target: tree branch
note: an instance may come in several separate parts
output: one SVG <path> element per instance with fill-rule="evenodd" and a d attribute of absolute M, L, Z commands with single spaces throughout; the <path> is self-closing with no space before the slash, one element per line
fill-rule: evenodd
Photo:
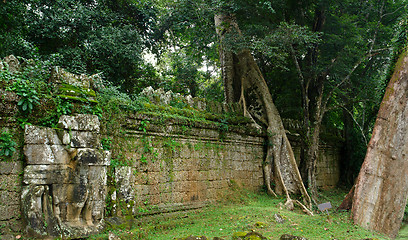
<path fill-rule="evenodd" d="M 358 127 L 364 139 L 365 144 L 368 145 L 368 142 L 366 136 L 365 136 L 363 128 L 361 126 L 354 117 L 353 115 L 346 107 L 342 106 L 341 106 L 343 109 L 344 110 L 349 114 Z"/>

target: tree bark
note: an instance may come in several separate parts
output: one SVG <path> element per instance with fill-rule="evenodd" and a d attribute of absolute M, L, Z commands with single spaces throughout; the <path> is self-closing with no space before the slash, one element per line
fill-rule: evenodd
<path fill-rule="evenodd" d="M 239 101 L 244 107 L 244 113 L 251 116 L 254 116 L 262 122 L 266 124 L 266 128 L 268 143 L 266 157 L 264 165 L 265 184 L 272 195 L 274 193 L 271 188 L 270 180 L 275 180 L 275 191 L 279 194 L 285 194 L 288 200 L 287 205 L 290 209 L 297 203 L 290 198 L 290 193 L 298 193 L 302 194 L 305 205 L 310 209 L 311 205 L 310 198 L 303 184 L 291 146 L 286 136 L 280 116 L 274 104 L 268 87 L 252 55 L 248 49 L 241 49 L 235 53 L 227 48 L 225 39 L 228 34 L 238 36 L 242 36 L 234 17 L 230 15 L 222 14 L 215 15 L 215 24 L 218 35 L 220 39 L 220 54 L 222 70 L 231 72 L 223 73 L 225 92 L 231 92 L 231 86 L 240 86 L 240 97 Z M 246 108 L 250 105 L 253 106 L 259 104 L 262 109 L 262 114 L 257 114 Z M 233 89 L 232 95 L 236 95 L 237 89 Z M 232 103 L 230 98 L 226 98 L 227 103 Z M 231 95 L 231 93 L 226 93 L 226 96 Z M 227 58 L 223 56 L 231 56 L 233 57 Z M 233 101 L 238 102 L 236 97 Z"/>
<path fill-rule="evenodd" d="M 383 233 L 393 238 L 397 236 L 403 216 L 408 194 L 408 93 L 408 56 L 406 51 L 400 57 L 395 69 L 394 73 L 387 87 L 377 118 L 371 139 L 369 143 L 365 159 L 356 183 L 352 209 L 353 219 L 355 223 L 365 228 Z"/>

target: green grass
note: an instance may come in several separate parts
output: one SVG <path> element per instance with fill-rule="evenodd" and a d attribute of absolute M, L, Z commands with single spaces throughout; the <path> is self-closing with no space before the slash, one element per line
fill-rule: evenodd
<path fill-rule="evenodd" d="M 335 209 L 340 204 L 345 193 L 338 190 L 324 192 L 321 198 L 322 202 L 330 201 L 334 208 L 329 211 L 330 217 L 325 214 L 320 214 L 316 211 L 313 217 L 308 216 L 299 210 L 289 211 L 281 207 L 286 199 L 276 199 L 263 194 L 254 194 L 247 192 L 234 193 L 226 196 L 224 201 L 202 209 L 186 212 L 181 212 L 146 218 L 136 220 L 133 224 L 133 228 L 126 230 L 115 230 L 115 234 L 119 235 L 123 239 L 146 239 L 157 240 L 172 239 L 192 235 L 199 236 L 203 235 L 210 239 L 216 236 L 229 240 L 234 233 L 240 231 L 249 231 L 253 230 L 262 234 L 269 239 L 279 239 L 282 234 L 289 234 L 306 237 L 310 240 L 317 239 L 364 239 L 369 238 L 384 239 L 388 238 L 353 225 L 348 212 L 336 212 Z M 286 220 L 282 225 L 274 221 L 274 216 L 275 212 L 279 214 Z M 107 235 L 101 235 L 95 238 L 103 239 Z"/>
<path fill-rule="evenodd" d="M 399 232 L 399 236 L 395 239 L 397 240 L 408 239 L 408 225 L 407 223 L 403 223 Z"/>

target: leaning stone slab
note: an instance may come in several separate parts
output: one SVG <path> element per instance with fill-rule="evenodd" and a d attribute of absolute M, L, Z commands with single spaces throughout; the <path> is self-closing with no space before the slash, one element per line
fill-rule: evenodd
<path fill-rule="evenodd" d="M 98 118 L 96 115 L 84 114 L 77 114 L 79 115 L 71 116 L 65 115 L 61 116 L 59 120 L 58 127 L 67 130 L 88 131 L 93 131 L 97 133 L 99 132 L 100 127 L 100 123 Z"/>
<path fill-rule="evenodd" d="M 70 160 L 70 156 L 65 148 L 61 145 L 47 145 L 44 144 L 40 145 L 24 145 L 24 154 L 27 160 L 27 163 L 31 165 L 57 164 L 68 164 Z"/>

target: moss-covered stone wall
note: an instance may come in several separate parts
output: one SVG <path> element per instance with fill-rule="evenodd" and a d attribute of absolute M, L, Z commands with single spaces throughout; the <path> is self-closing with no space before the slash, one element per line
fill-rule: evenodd
<path fill-rule="evenodd" d="M 112 152 L 111 164 L 106 173 L 108 193 L 105 204 L 105 216 L 130 216 L 197 208 L 214 201 L 225 195 L 229 188 L 239 186 L 256 191 L 263 187 L 263 177 L 262 164 L 264 156 L 265 136 L 250 125 L 250 121 L 237 112 L 238 106 L 230 106 L 220 103 L 209 102 L 204 99 L 185 97 L 161 90 L 146 89 L 140 96 L 126 96 L 114 88 L 104 87 L 100 80 L 66 73 L 63 69 L 53 68 L 48 83 L 40 81 L 38 86 L 30 86 L 22 90 L 32 91 L 37 88 L 46 92 L 37 95 L 42 97 L 32 111 L 24 111 L 18 103 L 22 95 L 17 91 L 4 91 L 15 85 L 17 70 L 11 73 L 12 62 L 8 61 L 9 72 L 3 72 L 3 77 L 0 82 L 0 133 L 6 140 L 1 140 L 0 144 L 12 143 L 14 151 L 12 157 L 0 156 L 0 235 L 4 236 L 23 233 L 26 225 L 23 221 L 21 198 L 22 181 L 27 162 L 23 154 L 24 138 L 22 128 L 28 124 L 57 128 L 56 124 L 61 114 L 92 114 L 97 115 L 101 124 L 100 148 Z M 317 182 L 320 187 L 333 187 L 338 183 L 340 171 L 339 167 L 341 142 L 337 137 L 321 145 L 317 169 Z M 289 136 L 296 158 L 300 160 L 300 146 L 299 135 L 295 133 L 299 128 L 297 121 L 285 121 L 285 128 L 289 130 Z M 72 89 L 61 95 L 61 87 L 67 88 L 66 84 L 70 84 L 80 90 L 80 94 Z M 30 80 L 17 75 L 22 83 Z M 73 98 L 66 98 L 67 93 L 73 94 Z M 93 84 L 81 85 L 85 81 Z"/>
<path fill-rule="evenodd" d="M 11 142 L 15 151 L 14 151 L 11 156 L 0 155 L 0 236 L 4 236 L 21 231 L 23 227 L 21 215 L 20 200 L 22 181 L 22 176 L 24 161 L 23 163 L 22 145 L 23 147 L 22 137 L 23 133 L 16 119 L 18 97 L 14 93 L 5 91 L 0 88 L 0 135 L 7 133 L 12 137 L 7 139 L 8 144 Z M 1 144 L 5 142 L 3 140 Z"/>
<path fill-rule="evenodd" d="M 197 207 L 217 199 L 222 196 L 229 187 L 237 184 L 243 187 L 254 190 L 260 190 L 263 184 L 263 175 L 262 170 L 264 138 L 260 135 L 245 135 L 241 133 L 232 131 L 221 134 L 218 128 L 213 125 L 209 125 L 198 127 L 193 126 L 186 129 L 184 125 L 180 125 L 176 122 L 167 122 L 159 126 L 139 115 L 128 119 L 128 125 L 124 126 L 125 132 L 114 138 L 112 166 L 117 161 L 123 164 L 112 171 L 112 188 L 110 192 L 110 207 L 112 212 L 120 215 L 129 213 L 138 214 L 154 211 L 171 211 L 181 208 Z M 130 126 L 140 126 L 144 122 L 149 122 L 145 126 L 149 131 L 135 130 Z M 115 159 L 115 156 L 123 159 Z"/>

